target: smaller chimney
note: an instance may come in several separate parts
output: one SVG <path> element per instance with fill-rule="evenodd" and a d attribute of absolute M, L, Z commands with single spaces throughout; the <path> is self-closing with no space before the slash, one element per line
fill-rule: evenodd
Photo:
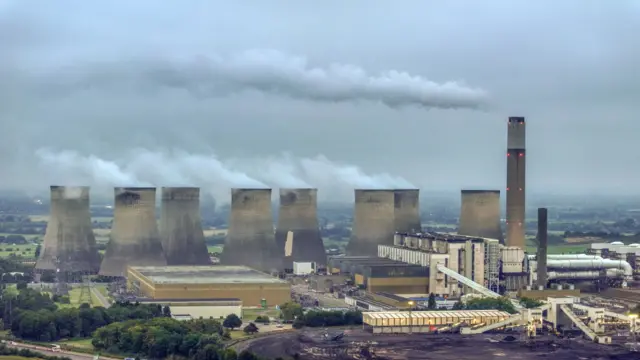
<path fill-rule="evenodd" d="M 538 232 L 537 236 L 538 242 L 537 257 L 537 277 L 538 285 L 546 287 L 547 281 L 547 257 L 548 235 L 548 215 L 547 208 L 538 208 Z"/>

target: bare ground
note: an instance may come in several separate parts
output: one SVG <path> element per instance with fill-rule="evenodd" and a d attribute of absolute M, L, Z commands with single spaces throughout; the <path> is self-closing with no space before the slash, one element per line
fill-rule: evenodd
<path fill-rule="evenodd" d="M 555 360 L 628 360 L 640 358 L 640 353 L 631 353 L 617 346 L 600 345 L 580 339 L 567 340 L 549 337 L 541 337 L 532 342 L 516 340 L 511 342 L 503 341 L 506 335 L 484 335 L 464 336 L 455 334 L 447 335 L 427 335 L 421 334 L 407 335 L 374 335 L 360 330 L 347 330 L 343 341 L 334 342 L 323 339 L 324 330 L 315 329 L 263 337 L 236 344 L 236 350 L 241 351 L 246 349 L 269 358 L 298 356 L 299 359 L 319 360 L 324 359 L 378 359 L 399 360 L 403 359 L 474 360 L 502 359 L 515 360 L 550 359 Z M 331 334 L 339 330 L 329 330 Z"/>

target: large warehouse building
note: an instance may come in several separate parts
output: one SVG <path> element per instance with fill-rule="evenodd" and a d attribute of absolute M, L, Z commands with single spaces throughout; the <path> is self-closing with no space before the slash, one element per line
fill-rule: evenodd
<path fill-rule="evenodd" d="M 354 277 L 355 284 L 364 288 L 370 292 L 411 293 L 419 293 L 423 294 L 427 291 L 429 278 L 429 268 L 422 266 L 389 259 L 367 256 L 338 256 L 329 258 L 329 267 L 332 273 L 349 274 Z"/>
<path fill-rule="evenodd" d="M 289 283 L 253 269 L 242 266 L 217 266 L 203 266 L 129 267 L 128 271 L 127 282 L 128 289 L 138 295 L 151 300 L 201 300 L 224 299 L 239 299 L 244 307 L 263 306 L 265 300 L 267 306 L 275 306 L 290 301 L 291 288 Z"/>

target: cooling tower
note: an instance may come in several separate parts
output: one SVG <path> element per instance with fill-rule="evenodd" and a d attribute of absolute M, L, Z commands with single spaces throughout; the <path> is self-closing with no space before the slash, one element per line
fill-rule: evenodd
<path fill-rule="evenodd" d="M 402 232 L 418 232 L 422 231 L 419 208 L 419 189 L 396 189 L 394 192 L 394 205 L 395 231 Z"/>
<path fill-rule="evenodd" d="M 377 256 L 378 252 L 378 245 L 393 245 L 393 240 L 395 229 L 395 208 L 394 204 L 395 198 L 393 190 L 367 190 L 355 189 L 355 204 L 351 238 L 346 249 L 347 256 Z"/>
<path fill-rule="evenodd" d="M 538 285 L 546 287 L 547 281 L 547 258 L 548 236 L 548 213 L 546 208 L 538 208 L 538 232 L 537 236 L 538 240 L 537 259 L 537 273 Z"/>
<path fill-rule="evenodd" d="M 461 190 L 461 210 L 460 214 L 458 234 L 462 235 L 473 236 L 503 240 L 502 230 L 500 223 L 500 190 Z"/>
<path fill-rule="evenodd" d="M 317 214 L 317 189 L 280 189 L 280 203 L 278 219 L 275 236 L 278 251 L 284 252 L 284 268 L 293 268 L 293 262 L 302 262 L 311 261 L 319 264 L 326 265 L 326 254 L 319 228 L 319 224 Z M 286 251 L 285 247 L 288 235 L 292 239 L 290 251 Z"/>
<path fill-rule="evenodd" d="M 283 267 L 284 248 L 278 246 L 275 239 L 271 206 L 271 189 L 232 189 L 231 210 L 227 237 L 221 258 L 221 263 L 227 265 L 245 265 L 266 272 L 281 271 Z"/>
<path fill-rule="evenodd" d="M 160 237 L 168 265 L 207 265 L 211 263 L 204 237 L 201 221 L 199 197 L 201 189 L 192 187 L 163 187 L 161 196 L 162 202 L 160 225 Z"/>
<path fill-rule="evenodd" d="M 156 188 L 142 188 L 128 187 L 128 188 L 114 188 L 115 201 L 111 239 L 107 246 L 104 258 L 101 265 L 99 274 L 104 276 L 121 277 L 126 277 L 127 266 L 166 266 L 167 262 L 164 255 L 155 216 L 156 194 Z"/>
<path fill-rule="evenodd" d="M 37 270 L 54 270 L 59 269 L 64 272 L 87 273 L 97 273 L 100 265 L 100 259 L 91 222 L 89 187 L 75 187 L 51 186 L 51 211 L 44 238 L 42 250 L 36 265 Z"/>
<path fill-rule="evenodd" d="M 525 142 L 525 117 L 509 117 L 508 124 L 507 176 L 506 210 L 506 224 L 507 228 L 506 241 L 506 246 L 514 246 L 525 250 Z"/>

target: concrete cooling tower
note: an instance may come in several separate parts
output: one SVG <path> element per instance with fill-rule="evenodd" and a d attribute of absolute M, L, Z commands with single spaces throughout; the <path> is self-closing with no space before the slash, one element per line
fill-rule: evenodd
<path fill-rule="evenodd" d="M 160 237 L 168 265 L 210 265 L 211 261 L 205 241 L 201 221 L 199 197 L 200 199 L 200 189 L 193 187 L 163 187 L 161 195 Z"/>
<path fill-rule="evenodd" d="M 90 210 L 90 187 L 75 187 L 51 186 L 51 206 L 50 215 L 45 234 L 42 250 L 36 265 L 36 270 L 54 270 L 59 269 L 64 272 L 81 273 L 97 273 L 100 265 L 100 257 L 96 245 L 95 237 L 93 231 Z"/>
<path fill-rule="evenodd" d="M 497 239 L 503 242 L 503 236 L 500 221 L 500 190 L 461 190 L 461 208 L 458 234 L 462 235 L 473 236 Z"/>
<path fill-rule="evenodd" d="M 155 215 L 156 195 L 156 188 L 149 188 L 129 187 L 127 188 L 114 188 L 115 201 L 111 239 L 107 246 L 104 258 L 101 265 L 99 274 L 104 276 L 119 277 L 126 277 L 127 266 L 166 266 L 167 262 L 163 251 Z"/>
<path fill-rule="evenodd" d="M 420 217 L 419 204 L 419 189 L 394 189 L 395 221 L 395 231 L 402 232 L 419 232 L 422 230 Z"/>
<path fill-rule="evenodd" d="M 280 203 L 277 227 L 275 235 L 278 251 L 284 252 L 284 268 L 293 268 L 293 262 L 300 262 L 311 261 L 319 264 L 326 265 L 326 254 L 319 228 L 319 224 L 317 214 L 317 189 L 280 189 Z M 289 239 L 289 245 L 285 251 L 286 240 Z"/>
<path fill-rule="evenodd" d="M 506 241 L 506 245 L 519 247 L 525 249 L 525 177 L 526 173 L 525 146 L 525 117 L 509 117 L 508 122 L 508 136 L 507 163 L 506 224 L 507 230 Z"/>
<path fill-rule="evenodd" d="M 227 265 L 242 265 L 266 272 L 281 271 L 283 267 L 284 248 L 278 246 L 275 239 L 271 206 L 271 189 L 232 189 L 231 210 L 227 237 L 221 258 L 221 263 Z"/>
<path fill-rule="evenodd" d="M 378 252 L 377 245 L 392 245 L 395 231 L 395 194 L 393 190 L 369 190 L 355 189 L 355 204 L 351 238 L 347 246 L 346 251 L 347 255 L 352 256 L 377 256 Z"/>

